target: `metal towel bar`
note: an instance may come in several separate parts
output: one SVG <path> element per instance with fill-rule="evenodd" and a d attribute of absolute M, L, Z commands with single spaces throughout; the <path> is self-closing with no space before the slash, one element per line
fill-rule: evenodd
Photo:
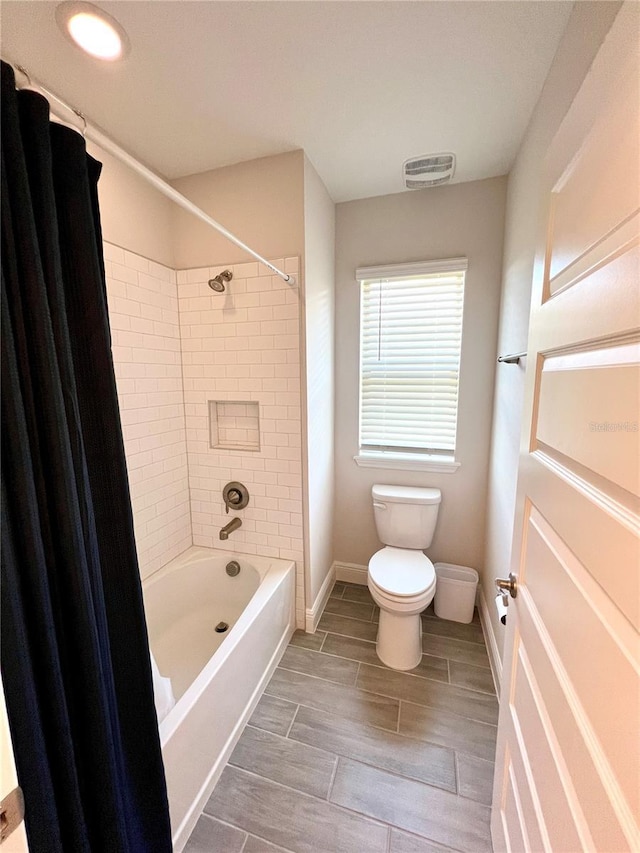
<path fill-rule="evenodd" d="M 497 360 L 500 363 L 515 364 L 519 363 L 520 359 L 527 357 L 527 352 L 522 352 L 520 353 L 507 355 L 503 356 L 499 356 Z"/>

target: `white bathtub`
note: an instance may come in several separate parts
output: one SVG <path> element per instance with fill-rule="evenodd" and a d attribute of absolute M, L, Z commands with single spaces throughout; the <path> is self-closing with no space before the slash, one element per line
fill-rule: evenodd
<path fill-rule="evenodd" d="M 150 644 L 161 673 L 172 681 L 176 704 L 159 726 L 168 790 L 174 850 L 181 851 L 270 675 L 289 641 L 295 625 L 295 565 L 288 561 L 192 547 L 146 580 L 143 589 Z M 240 563 L 241 572 L 236 578 L 227 576 L 225 567 L 232 558 Z M 229 623 L 229 630 L 223 634 L 215 633 L 215 626 L 222 621 Z"/>

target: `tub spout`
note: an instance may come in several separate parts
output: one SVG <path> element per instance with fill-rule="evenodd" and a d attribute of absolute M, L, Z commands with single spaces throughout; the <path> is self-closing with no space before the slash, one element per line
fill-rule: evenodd
<path fill-rule="evenodd" d="M 242 522 L 240 518 L 234 517 L 229 523 L 220 529 L 219 536 L 220 540 L 227 540 L 230 534 L 241 526 Z"/>

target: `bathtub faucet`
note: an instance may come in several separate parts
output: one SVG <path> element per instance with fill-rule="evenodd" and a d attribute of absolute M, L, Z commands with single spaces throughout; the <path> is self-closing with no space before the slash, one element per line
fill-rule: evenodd
<path fill-rule="evenodd" d="M 241 519 L 235 516 L 229 523 L 220 529 L 219 536 L 220 540 L 227 540 L 230 533 L 241 527 L 242 523 Z"/>

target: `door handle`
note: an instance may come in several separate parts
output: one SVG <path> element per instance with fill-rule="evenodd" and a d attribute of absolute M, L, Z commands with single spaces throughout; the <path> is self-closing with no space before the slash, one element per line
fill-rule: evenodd
<path fill-rule="evenodd" d="M 497 588 L 505 597 L 507 593 L 515 599 L 517 595 L 517 578 L 515 574 L 509 573 L 508 579 L 498 578 L 495 579 L 495 584 Z"/>

